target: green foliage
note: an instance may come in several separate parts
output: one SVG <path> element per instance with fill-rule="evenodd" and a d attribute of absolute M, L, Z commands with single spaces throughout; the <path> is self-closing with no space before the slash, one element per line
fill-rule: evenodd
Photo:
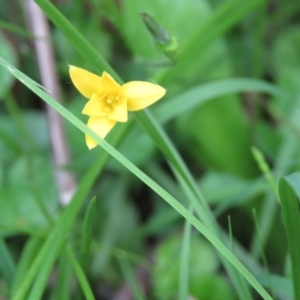
<path fill-rule="evenodd" d="M 180 255 L 182 239 L 181 236 L 166 238 L 156 250 L 155 256 L 155 260 L 153 268 L 153 276 L 154 280 L 153 282 L 155 295 L 159 299 L 170 299 L 171 296 L 175 298 L 178 293 L 180 262 L 178 258 Z M 188 265 L 190 294 L 197 298 L 201 298 L 201 292 L 203 296 L 208 292 L 203 290 L 200 286 L 206 286 L 205 282 L 208 281 L 210 276 L 215 273 L 219 265 L 219 261 L 215 253 L 210 245 L 205 240 L 193 237 L 190 243 L 190 247 Z M 205 299 L 216 299 L 212 297 L 207 298 L 207 295 Z"/>
<path fill-rule="evenodd" d="M 13 65 L 16 65 L 17 58 L 16 57 L 15 51 L 10 42 L 6 39 L 4 35 L 0 32 L 0 57 L 4 58 L 5 59 Z M 2 100 L 6 92 L 8 92 L 14 80 L 14 77 L 10 74 L 1 69 L 0 74 L 0 83 L 1 81 L 0 90 L 0 100 Z"/>
<path fill-rule="evenodd" d="M 289 251 L 291 258 L 291 262 L 292 274 L 294 290 L 294 299 L 296 300 L 300 299 L 300 289 L 299 284 L 300 280 L 299 269 L 300 265 L 300 261 L 299 230 L 300 224 L 299 201 L 299 187 L 300 173 L 298 172 L 289 175 L 282 178 L 279 184 L 279 191 L 282 209 L 283 217 L 287 234 L 289 246 Z"/>
<path fill-rule="evenodd" d="M 1 210 L 3 214 L 0 221 L 1 227 L 1 234 L 11 234 L 19 231 L 27 232 L 31 232 L 36 234 L 40 233 L 47 228 L 47 219 L 43 214 L 39 205 L 39 201 L 42 201 L 50 213 L 54 214 L 57 204 L 57 195 L 52 174 L 52 166 L 49 160 L 45 160 L 46 156 L 37 155 L 25 156 L 15 159 L 13 163 L 9 165 L 9 172 L 6 172 L 5 185 L 0 188 L 0 200 Z"/>
<path fill-rule="evenodd" d="M 122 0 L 85 0 L 63 1 L 35 0 L 51 23 L 48 38 L 33 35 L 25 20 L 36 20 L 28 13 L 26 1 L 0 1 L 0 279 L 0 298 L 16 300 L 61 299 L 115 299 L 125 290 L 134 299 L 176 299 L 227 300 L 281 299 L 300 300 L 299 277 L 299 156 L 300 152 L 299 99 L 300 42 L 299 23 L 300 5 L 291 1 L 250 0 L 243 3 L 239 0 L 214 1 L 180 0 Z M 105 70 L 120 83 L 135 80 L 144 80 L 157 83 L 167 89 L 166 96 L 147 110 L 130 114 L 128 123 L 118 124 L 103 141 L 85 125 L 87 118 L 81 113 L 86 101 L 72 85 L 68 72 L 68 64 L 84 68 L 99 75 Z M 57 182 L 57 167 L 54 162 L 56 146 L 61 142 L 57 136 L 53 141 L 48 131 L 57 125 L 45 108 L 44 101 L 63 117 L 62 125 L 66 131 L 66 147 L 70 154 L 70 161 L 59 169 L 70 171 L 76 178 L 75 192 L 68 206 L 62 206 L 60 185 L 67 189 L 68 182 Z M 56 102 L 51 91 L 44 90 L 39 71 L 46 67 L 45 61 L 36 61 L 37 53 L 32 42 L 50 40 L 54 54 L 54 62 L 63 104 Z M 83 139 L 85 134 L 91 135 L 100 146 L 89 152 Z M 254 225 L 252 211 L 256 212 Z"/>

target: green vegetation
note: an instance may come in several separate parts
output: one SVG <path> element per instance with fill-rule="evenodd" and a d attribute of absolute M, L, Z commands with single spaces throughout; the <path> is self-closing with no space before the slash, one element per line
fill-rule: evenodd
<path fill-rule="evenodd" d="M 65 1 L 26 0 L 0 2 L 0 298 L 16 300 L 121 299 L 185 300 L 189 299 L 210 300 L 300 300 L 300 212 L 299 207 L 300 187 L 300 117 L 299 110 L 300 88 L 300 5 L 294 1 L 264 0 L 218 0 L 206 1 L 188 0 L 71 0 Z M 88 117 L 81 113 L 87 101 L 72 84 L 69 74 L 69 64 L 100 75 L 105 71 L 121 84 L 132 81 L 146 81 L 158 84 L 167 90 L 166 95 L 147 109 L 129 113 L 129 121 L 116 125 L 103 140 L 86 125 Z M 89 152 L 85 142 L 86 134 L 99 144 Z"/>

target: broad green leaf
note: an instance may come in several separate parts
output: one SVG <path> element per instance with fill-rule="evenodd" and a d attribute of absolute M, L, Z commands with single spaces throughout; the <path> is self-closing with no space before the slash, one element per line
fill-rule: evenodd
<path fill-rule="evenodd" d="M 250 151 L 250 131 L 246 117 L 239 103 L 237 98 L 231 100 L 231 95 L 226 97 L 220 97 L 193 110 L 193 112 L 182 115 L 178 122 L 178 131 L 181 138 L 181 142 L 193 146 L 188 148 L 193 157 L 200 163 L 207 167 L 211 167 L 215 170 L 220 170 L 224 172 L 230 172 L 236 175 L 247 178 L 252 177 L 258 173 Z"/>
<path fill-rule="evenodd" d="M 2 214 L 0 221 L 1 231 L 7 234 L 20 231 L 29 231 L 38 229 L 43 230 L 47 228 L 47 222 L 37 202 L 37 197 L 42 201 L 52 215 L 54 214 L 58 204 L 53 175 L 52 165 L 46 155 L 36 155 L 31 157 L 28 155 L 15 160 L 11 165 L 6 174 L 7 180 L 6 186 L 0 187 L 0 203 Z"/>
<path fill-rule="evenodd" d="M 204 274 L 198 282 L 192 282 L 191 287 L 191 294 L 199 299 L 214 300 L 232 300 L 236 299 L 233 294 L 231 289 L 225 277 L 221 275 L 211 274 Z"/>
<path fill-rule="evenodd" d="M 195 108 L 215 99 L 221 96 L 239 93 L 253 92 L 264 93 L 274 97 L 279 97 L 286 101 L 291 101 L 291 94 L 279 88 L 275 85 L 264 81 L 250 78 L 232 78 L 228 79 L 218 80 L 195 86 L 177 95 L 162 100 L 153 108 L 155 116 L 163 123 L 168 122 Z M 232 101 L 229 97 L 228 101 Z"/>
<path fill-rule="evenodd" d="M 117 179 L 108 177 L 103 179 L 97 191 L 99 199 L 95 214 L 103 216 L 100 219 L 98 218 L 94 225 L 95 233 L 95 238 L 98 242 L 99 246 L 98 251 L 93 252 L 93 263 L 91 266 L 91 271 L 96 277 L 107 272 L 105 271 L 118 273 L 120 269 L 116 269 L 115 265 L 111 259 L 112 257 L 111 253 L 112 249 L 117 248 L 125 249 L 128 251 L 139 252 L 141 248 L 141 240 L 137 238 L 132 238 L 132 233 L 139 228 L 139 224 L 138 215 L 136 209 L 132 203 L 131 199 L 126 195 L 127 181 L 123 178 Z"/>
<path fill-rule="evenodd" d="M 182 237 L 178 236 L 165 239 L 157 248 L 155 254 L 155 263 L 153 269 L 153 282 L 155 295 L 159 299 L 170 299 L 170 297 L 178 295 L 180 263 L 179 259 L 182 245 Z M 189 291 L 191 295 L 191 286 L 196 286 L 196 283 L 200 284 L 201 279 L 204 274 L 211 274 L 215 273 L 219 265 L 219 260 L 211 246 L 206 241 L 196 235 L 190 242 L 190 252 L 188 261 Z"/>

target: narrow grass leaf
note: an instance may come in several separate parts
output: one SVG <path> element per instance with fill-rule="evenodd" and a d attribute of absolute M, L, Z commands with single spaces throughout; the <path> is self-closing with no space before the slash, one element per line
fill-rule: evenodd
<path fill-rule="evenodd" d="M 25 280 L 27 276 L 30 265 L 36 256 L 40 249 L 44 241 L 42 238 L 33 236 L 27 240 L 25 247 L 23 249 L 20 259 L 19 259 L 11 291 L 11 299 L 16 293 L 16 292 Z"/>
<path fill-rule="evenodd" d="M 253 156 L 257 163 L 261 171 L 265 177 L 267 182 L 268 182 L 277 200 L 279 201 L 278 191 L 277 184 L 275 178 L 272 173 L 269 166 L 266 161 L 264 157 L 262 152 L 255 147 L 252 147 L 251 149 Z"/>
<path fill-rule="evenodd" d="M 231 217 L 229 214 L 228 219 L 228 228 L 229 234 L 230 244 L 230 248 L 234 254 L 234 244 L 233 233 L 232 228 Z"/>
<path fill-rule="evenodd" d="M 267 241 L 272 225 L 273 221 L 275 220 L 275 216 L 278 206 L 275 199 L 279 202 L 278 186 L 274 176 L 262 152 L 255 147 L 252 147 L 251 149 L 253 156 L 266 180 L 270 187 L 270 193 L 267 194 L 265 199 L 262 205 L 259 216 L 259 220 L 256 220 L 257 222 L 256 228 L 259 228 L 259 234 L 254 235 L 251 245 L 251 252 L 254 257 L 258 257 Z M 263 261 L 264 265 L 265 263 L 264 259 Z"/>
<path fill-rule="evenodd" d="M 3 277 L 7 284 L 10 286 L 12 285 L 14 276 L 15 274 L 16 267 L 11 254 L 10 253 L 8 246 L 7 246 L 5 241 L 1 236 L 0 239 L 0 270 Z"/>
<path fill-rule="evenodd" d="M 189 269 L 190 259 L 189 259 L 191 239 L 192 228 L 191 224 L 187 221 L 185 221 L 184 228 L 183 240 L 180 258 L 179 282 L 179 298 L 180 300 L 184 300 L 188 299 L 189 291 Z M 190 207 L 189 211 L 193 214 L 193 210 Z"/>
<path fill-rule="evenodd" d="M 73 299 L 72 295 L 73 289 L 72 290 L 73 280 L 73 275 L 72 268 L 71 266 L 69 256 L 68 258 L 64 250 L 61 254 L 58 261 L 57 272 L 56 276 L 57 276 L 55 285 L 52 297 L 53 300 L 59 299 L 68 300 Z"/>
<path fill-rule="evenodd" d="M 299 199 L 300 172 L 296 172 L 282 178 L 279 183 L 279 192 L 282 209 L 283 217 L 286 230 L 291 260 L 293 282 L 294 294 L 294 300 L 300 300 L 300 242 L 299 244 L 300 236 L 300 222 Z"/>
<path fill-rule="evenodd" d="M 140 286 L 134 273 L 131 266 L 128 261 L 127 259 L 126 252 L 122 252 L 120 251 L 117 257 L 118 259 L 119 264 L 124 277 L 132 293 L 134 299 L 139 300 L 144 300 L 147 298 L 145 298 Z"/>
<path fill-rule="evenodd" d="M 249 289 L 244 280 L 240 275 L 222 255 L 220 255 L 220 259 L 226 270 L 229 276 L 238 295 L 241 299 L 249 300 L 252 299 Z M 194 204 L 198 203 L 198 199 L 197 197 L 189 187 L 187 184 L 177 171 L 173 169 L 175 176 L 182 187 L 183 190 L 189 199 L 191 199 L 191 203 L 193 203 L 195 208 L 195 210 L 198 214 L 197 206 Z M 214 218 L 210 218 L 212 219 L 207 219 L 210 230 L 214 230 L 213 232 L 215 235 L 217 231 L 213 229 L 217 226 L 216 222 Z M 229 239 L 226 234 L 222 234 L 221 237 L 226 240 L 227 239 L 228 240 Z M 216 236 L 220 238 L 220 235 Z M 205 223 L 204 224 L 207 226 Z"/>
<path fill-rule="evenodd" d="M 81 265 L 84 270 L 87 266 L 91 247 L 92 237 L 92 225 L 95 211 L 96 203 L 96 198 L 94 197 L 90 202 L 87 208 L 84 219 L 83 226 L 83 235 L 81 245 L 80 257 Z"/>
<path fill-rule="evenodd" d="M 93 293 L 85 274 L 83 271 L 79 262 L 74 255 L 72 251 L 69 246 L 66 246 L 65 250 L 71 264 L 79 282 L 86 300 L 95 300 Z"/>
<path fill-rule="evenodd" d="M 28 37 L 28 38 L 32 38 L 34 37 L 31 32 L 22 28 L 21 27 L 11 23 L 7 22 L 3 20 L 0 20 L 0 28 L 10 31 L 21 36 Z"/>
<path fill-rule="evenodd" d="M 270 274 L 269 267 L 266 255 L 265 254 L 262 240 L 261 233 L 257 218 L 257 214 L 255 209 L 252 209 L 252 213 L 254 221 L 257 237 L 258 243 L 260 247 L 260 252 L 264 267 L 266 275 L 269 281 L 269 285 L 271 293 L 274 297 L 274 288 L 273 288 Z"/>

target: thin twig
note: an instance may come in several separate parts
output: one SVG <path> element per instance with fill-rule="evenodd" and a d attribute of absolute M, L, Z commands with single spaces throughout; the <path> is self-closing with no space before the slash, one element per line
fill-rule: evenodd
<path fill-rule="evenodd" d="M 51 92 L 51 96 L 60 102 L 60 91 L 56 71 L 52 45 L 50 41 L 49 26 L 47 21 L 42 11 L 33 0 L 25 0 L 25 6 L 31 29 L 34 36 L 43 37 L 34 40 L 35 49 L 37 57 L 42 84 L 45 88 Z M 70 160 L 69 150 L 66 141 L 63 121 L 60 115 L 53 109 L 47 105 L 46 108 L 49 126 L 50 139 L 53 153 L 53 158 L 55 165 L 55 175 L 59 193 L 60 202 L 65 205 L 69 202 L 76 188 L 76 182 L 72 173 L 64 169 L 64 166 L 68 164 Z"/>

